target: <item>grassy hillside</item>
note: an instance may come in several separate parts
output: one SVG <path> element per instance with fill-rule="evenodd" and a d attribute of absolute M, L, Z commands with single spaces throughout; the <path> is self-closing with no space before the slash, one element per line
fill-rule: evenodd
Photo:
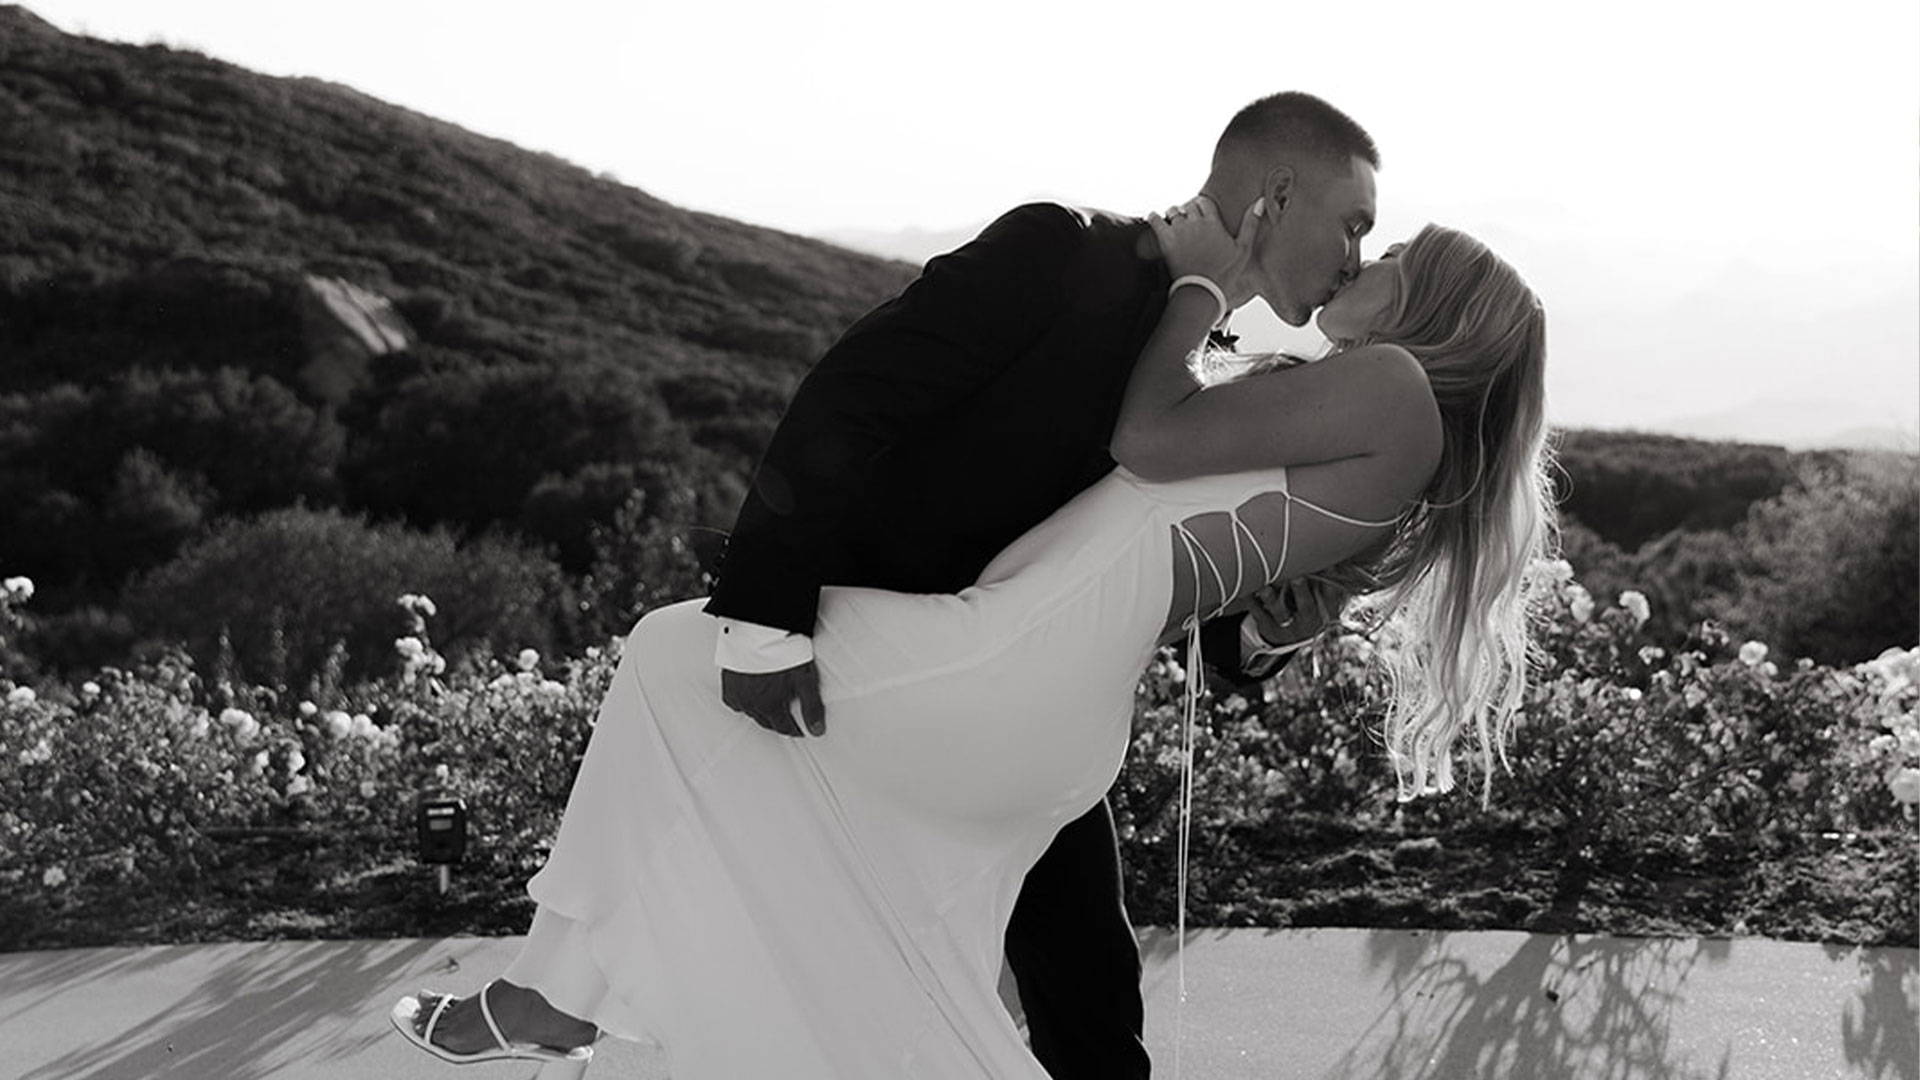
<path fill-rule="evenodd" d="M 7 380 L 16 389 L 116 368 L 132 357 L 102 354 L 104 342 L 48 342 L 41 330 L 73 301 L 96 297 L 158 308 L 145 330 L 199 330 L 196 340 L 172 341 L 170 359 L 264 361 L 230 354 L 238 344 L 271 353 L 277 343 L 261 328 L 229 325 L 211 296 L 240 309 L 262 300 L 296 270 L 339 274 L 414 304 L 427 340 L 530 359 L 620 364 L 660 375 L 733 368 L 785 382 L 858 314 L 905 283 L 911 269 L 815 241 L 681 209 L 545 154 L 533 153 L 317 80 L 268 78 L 188 51 L 103 42 L 60 33 L 19 7 L 0 7 L 0 237 L 0 282 L 7 304 Z"/>

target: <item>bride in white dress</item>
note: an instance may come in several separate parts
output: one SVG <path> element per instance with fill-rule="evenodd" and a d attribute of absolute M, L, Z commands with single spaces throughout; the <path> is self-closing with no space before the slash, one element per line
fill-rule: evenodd
<path fill-rule="evenodd" d="M 1453 744 L 1469 728 L 1483 785 L 1490 780 L 1527 674 L 1527 564 L 1552 542 L 1545 464 L 1543 309 L 1515 272 L 1470 237 L 1431 225 L 1366 268 L 1319 316 L 1337 351 L 1320 363 L 1274 368 L 1203 389 L 1187 361 L 1224 304 L 1211 280 L 1228 280 L 1245 257 L 1203 197 L 1154 227 L 1179 282 L 1132 376 L 1110 450 L 1119 467 L 1001 552 L 972 587 L 952 596 L 838 587 L 823 589 L 814 648 L 832 731 L 819 738 L 782 738 L 743 721 L 720 701 L 714 623 L 696 600 L 651 612 L 631 631 L 547 863 L 527 886 L 538 908 L 523 952 L 478 1001 L 422 993 L 394 1007 L 401 1033 L 452 1061 L 543 1058 L 556 1075 L 579 1074 L 599 1033 L 664 1045 L 676 1080 L 911 1080 L 1046 1079 L 996 992 L 1007 922 L 1023 877 L 1057 832 L 1104 797 L 1129 747 L 1135 683 L 1156 647 L 1239 605 L 1268 582 L 1324 571 L 1362 582 L 1415 631 L 1390 663 L 1395 693 L 1384 732 L 1404 797 L 1453 786 Z"/>

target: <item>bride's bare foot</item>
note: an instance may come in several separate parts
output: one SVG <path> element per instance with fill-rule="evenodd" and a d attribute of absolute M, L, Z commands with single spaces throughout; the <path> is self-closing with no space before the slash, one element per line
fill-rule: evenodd
<path fill-rule="evenodd" d="M 553 1008 L 539 992 L 497 979 L 487 993 L 488 1006 L 503 1035 L 512 1043 L 535 1043 L 562 1050 L 593 1043 L 599 1033 L 596 1026 Z M 466 1054 L 498 1048 L 488 1028 L 476 994 L 458 998 L 446 1008 L 433 1030 L 432 1043 L 452 1053 Z M 421 990 L 421 1008 L 414 1020 L 415 1031 L 425 1037 L 427 1023 L 442 995 Z"/>

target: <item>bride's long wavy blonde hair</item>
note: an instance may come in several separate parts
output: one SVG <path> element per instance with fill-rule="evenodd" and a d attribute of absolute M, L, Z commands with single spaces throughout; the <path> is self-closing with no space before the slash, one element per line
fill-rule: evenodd
<path fill-rule="evenodd" d="M 1390 694 L 1383 732 L 1403 800 L 1428 791 L 1453 788 L 1453 748 L 1464 728 L 1474 729 L 1483 773 L 1482 801 L 1489 797 L 1495 760 L 1508 767 L 1505 746 L 1529 676 L 1538 578 L 1527 569 L 1558 549 L 1544 408 L 1545 323 L 1543 306 L 1515 271 L 1476 240 L 1455 230 L 1428 224 L 1400 252 L 1404 285 L 1397 311 L 1366 340 L 1338 343 L 1338 349 L 1382 341 L 1406 348 L 1424 367 L 1442 416 L 1445 441 L 1439 465 L 1421 500 L 1375 556 L 1324 573 L 1369 600 L 1363 604 L 1394 630 L 1395 643 L 1374 653 L 1389 677 Z M 1254 369 L 1284 360 L 1260 357 Z"/>

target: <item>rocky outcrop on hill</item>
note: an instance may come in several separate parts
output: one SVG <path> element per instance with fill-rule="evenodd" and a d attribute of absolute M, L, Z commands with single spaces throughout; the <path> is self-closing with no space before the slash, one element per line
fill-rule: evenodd
<path fill-rule="evenodd" d="M 339 277 L 305 275 L 298 307 L 307 359 L 297 375 L 304 390 L 313 396 L 336 405 L 343 403 L 366 381 L 372 359 L 409 348 L 414 338 L 410 329 L 388 298 Z"/>

